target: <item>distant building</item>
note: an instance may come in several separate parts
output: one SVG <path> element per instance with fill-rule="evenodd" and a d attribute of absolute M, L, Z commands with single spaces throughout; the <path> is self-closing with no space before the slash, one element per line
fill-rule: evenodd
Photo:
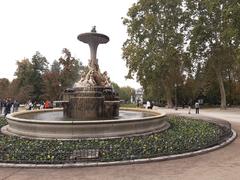
<path fill-rule="evenodd" d="M 144 93 L 143 88 L 138 88 L 140 89 L 136 89 L 135 92 L 135 103 L 143 104 L 143 95 Z"/>

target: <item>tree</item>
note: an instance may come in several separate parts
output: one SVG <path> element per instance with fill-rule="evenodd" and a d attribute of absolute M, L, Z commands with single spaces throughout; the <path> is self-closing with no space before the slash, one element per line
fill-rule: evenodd
<path fill-rule="evenodd" d="M 85 71 L 86 67 L 82 65 L 82 64 L 79 59 L 72 57 L 71 53 L 68 49 L 64 48 L 62 51 L 63 55 L 57 60 L 53 61 L 50 71 L 45 72 L 43 76 L 45 90 L 44 88 L 44 99 L 54 100 L 58 100 L 62 98 L 62 94 L 65 89 L 73 87 L 73 85 L 79 78 L 81 73 Z"/>
<path fill-rule="evenodd" d="M 44 89 L 42 76 L 48 69 L 48 64 L 47 59 L 43 56 L 37 51 L 32 57 L 31 62 L 27 59 L 26 58 L 20 61 L 17 61 L 17 69 L 15 73 L 17 77 L 16 82 L 17 80 L 17 87 L 18 85 L 20 99 L 25 100 L 30 98 L 34 100 L 38 100 L 40 99 Z M 18 96 L 17 93 L 16 96 Z"/>
<path fill-rule="evenodd" d="M 66 48 L 65 48 L 62 50 L 63 56 L 59 58 L 59 65 L 63 67 L 61 71 L 61 85 L 63 89 L 69 88 L 73 86 L 73 85 L 79 78 L 80 77 L 79 72 L 81 68 L 82 65 L 80 61 L 73 57 L 72 56 L 70 51 Z"/>
<path fill-rule="evenodd" d="M 114 82 L 111 82 L 112 85 L 115 92 L 119 94 L 120 88 L 118 84 Z"/>
<path fill-rule="evenodd" d="M 182 78 L 182 73 L 184 69 L 185 59 L 186 54 L 184 54 L 183 49 L 184 38 L 183 33 L 183 15 L 182 0 L 167 1 L 165 0 L 140 0 L 129 9 L 126 19 L 124 17 L 123 23 L 127 26 L 127 30 L 129 37 L 123 45 L 123 57 L 126 61 L 126 65 L 129 69 L 127 77 L 131 78 L 135 73 L 138 80 L 145 90 L 152 88 L 156 91 L 161 86 L 167 101 L 168 107 L 172 107 L 172 101 L 174 84 L 178 83 Z"/>
<path fill-rule="evenodd" d="M 187 11 L 192 15 L 190 15 L 192 22 L 190 29 L 189 37 L 190 41 L 190 50 L 193 56 L 192 56 L 197 62 L 201 62 L 205 67 L 210 69 L 215 72 L 215 77 L 218 82 L 221 96 L 221 108 L 224 109 L 226 108 L 226 94 L 225 90 L 224 81 L 226 77 L 226 71 L 227 67 L 232 68 L 236 62 L 236 58 L 237 56 L 236 52 L 239 47 L 240 39 L 240 25 L 239 21 L 240 17 L 240 5 L 238 0 L 208 0 L 204 1 L 200 0 L 187 0 L 186 3 Z"/>
<path fill-rule="evenodd" d="M 17 97 L 19 93 L 19 80 L 17 79 L 13 79 L 10 84 L 8 88 L 8 96 L 13 98 L 17 98 Z"/>
<path fill-rule="evenodd" d="M 32 82 L 31 77 L 32 79 L 33 69 L 32 64 L 29 60 L 29 59 L 24 58 L 23 60 L 17 61 L 17 68 L 15 74 L 18 77 L 12 82 L 16 83 L 16 87 L 14 87 L 18 90 L 15 95 L 14 91 L 13 93 L 17 99 L 21 102 L 25 102 L 30 99 L 33 93 L 33 89 Z"/>
<path fill-rule="evenodd" d="M 33 55 L 32 60 L 32 74 L 28 74 L 31 75 L 31 79 L 30 77 L 31 83 L 29 83 L 33 86 L 33 90 L 32 95 L 33 99 L 38 100 L 40 100 L 41 96 L 42 95 L 44 90 L 43 81 L 42 75 L 48 70 L 48 62 L 46 58 L 47 57 L 42 56 L 38 51 Z"/>
<path fill-rule="evenodd" d="M 15 73 L 15 77 L 16 75 L 19 82 L 19 85 L 20 87 L 25 86 L 31 83 L 31 76 L 33 72 L 33 68 L 31 62 L 30 63 L 29 59 L 24 58 L 23 60 L 17 61 L 17 68 Z"/>
<path fill-rule="evenodd" d="M 43 100 L 44 99 L 52 100 L 57 100 L 61 99 L 62 94 L 63 90 L 61 83 L 61 68 L 60 63 L 56 60 L 54 60 L 51 66 L 51 67 L 50 71 L 45 72 L 43 76 L 44 88 Z"/>
<path fill-rule="evenodd" d="M 60 73 L 61 69 L 60 63 L 56 60 L 54 60 L 51 66 L 51 71 L 50 69 L 51 72 Z"/>
<path fill-rule="evenodd" d="M 61 97 L 63 90 L 61 86 L 60 77 L 60 73 L 52 71 L 48 71 L 50 72 L 47 72 L 43 75 L 44 89 L 43 99 L 53 100 L 57 100 L 61 99 Z"/>
<path fill-rule="evenodd" d="M 120 99 L 125 101 L 126 102 L 130 102 L 132 94 L 132 92 L 135 90 L 128 86 L 126 87 L 120 87 L 119 91 L 119 95 Z"/>
<path fill-rule="evenodd" d="M 1 78 L 0 81 L 0 99 L 3 99 L 7 97 L 8 95 L 8 89 L 10 84 L 9 80 L 5 78 Z"/>
<path fill-rule="evenodd" d="M 19 87 L 19 91 L 17 95 L 16 94 L 16 98 L 19 102 L 23 103 L 26 103 L 27 101 L 32 99 L 33 86 L 31 85 L 24 85 L 26 86 Z"/>
<path fill-rule="evenodd" d="M 21 102 L 26 101 L 30 99 L 35 100 L 45 99 L 54 100 L 60 99 L 63 91 L 67 88 L 72 87 L 75 82 L 79 79 L 80 73 L 85 71 L 86 69 L 79 60 L 73 57 L 68 49 L 64 48 L 62 52 L 63 52 L 63 56 L 59 60 L 55 60 L 52 64 L 50 70 L 48 67 L 48 62 L 46 58 L 37 51 L 32 57 L 31 61 L 26 58 L 20 61 L 17 61 L 17 69 L 15 75 L 18 77 L 12 82 L 11 87 L 12 88 L 8 93 L 18 98 Z"/>

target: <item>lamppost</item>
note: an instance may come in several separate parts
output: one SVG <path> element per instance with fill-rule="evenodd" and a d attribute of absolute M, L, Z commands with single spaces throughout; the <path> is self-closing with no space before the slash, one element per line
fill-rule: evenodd
<path fill-rule="evenodd" d="M 174 85 L 175 89 L 175 110 L 178 110 L 177 105 L 177 84 L 175 83 Z"/>

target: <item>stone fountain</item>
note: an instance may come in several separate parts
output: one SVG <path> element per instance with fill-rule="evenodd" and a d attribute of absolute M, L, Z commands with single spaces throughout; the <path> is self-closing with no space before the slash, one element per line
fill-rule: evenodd
<path fill-rule="evenodd" d="M 82 75 L 80 81 L 75 83 L 73 88 L 65 90 L 63 100 L 63 109 L 59 108 L 29 111 L 17 112 L 6 116 L 8 124 L 1 129 L 3 134 L 30 138 L 51 139 L 68 139 L 91 138 L 112 138 L 124 136 L 134 136 L 166 130 L 171 125 L 164 119 L 165 114 L 150 110 L 121 108 L 119 112 L 119 99 L 112 86 L 106 71 L 102 73 L 100 71 L 97 56 L 97 48 L 99 44 L 103 44 L 109 42 L 109 37 L 103 34 L 96 33 L 96 28 L 94 27 L 91 32 L 80 34 L 78 37 L 79 40 L 89 45 L 91 54 L 88 66 L 89 71 Z"/>
<path fill-rule="evenodd" d="M 107 74 L 107 72 L 101 73 L 100 70 L 97 57 L 97 49 L 99 44 L 103 44 L 109 42 L 109 37 L 105 35 L 96 32 L 96 28 L 95 25 L 91 31 L 92 32 L 80 34 L 77 39 L 89 45 L 90 49 L 90 58 L 88 66 L 89 70 L 86 74 L 82 74 L 80 81 L 76 83 L 72 89 L 67 89 L 64 94 L 64 116 L 75 119 L 82 120 L 111 119 L 119 115 L 119 99 L 111 85 L 110 79 Z"/>

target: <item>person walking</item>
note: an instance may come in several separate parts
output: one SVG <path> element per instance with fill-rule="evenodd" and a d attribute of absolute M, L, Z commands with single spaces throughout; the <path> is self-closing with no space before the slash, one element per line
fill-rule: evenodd
<path fill-rule="evenodd" d="M 0 116 L 2 114 L 2 110 L 3 104 L 2 100 L 0 98 Z"/>
<path fill-rule="evenodd" d="M 200 107 L 198 102 L 195 103 L 196 114 L 199 114 L 199 109 Z"/>
<path fill-rule="evenodd" d="M 188 106 L 188 114 L 191 114 L 191 103 L 189 103 Z"/>
<path fill-rule="evenodd" d="M 150 101 L 147 101 L 146 105 L 146 109 L 150 109 L 151 107 Z"/>
<path fill-rule="evenodd" d="M 8 114 L 12 113 L 11 112 L 12 102 L 11 104 L 11 99 L 7 99 L 6 102 L 5 110 L 4 115 L 5 118 L 7 115 Z"/>
<path fill-rule="evenodd" d="M 2 115 L 5 115 L 6 104 L 6 100 L 5 98 L 2 102 Z"/>
<path fill-rule="evenodd" d="M 13 104 L 14 110 L 14 112 L 18 112 L 19 104 L 19 103 L 16 99 Z"/>

